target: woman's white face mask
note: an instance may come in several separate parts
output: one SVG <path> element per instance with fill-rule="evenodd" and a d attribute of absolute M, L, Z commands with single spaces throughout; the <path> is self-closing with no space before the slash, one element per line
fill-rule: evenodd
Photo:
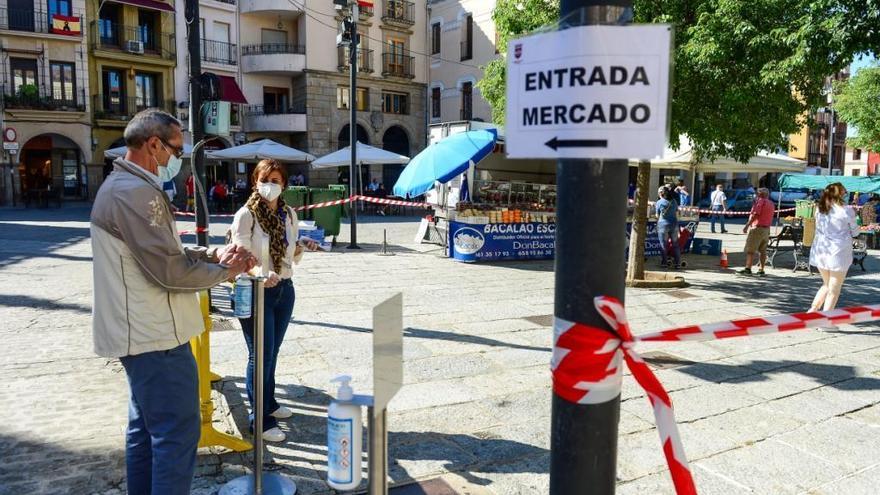
<path fill-rule="evenodd" d="M 257 190 L 260 195 L 267 201 L 271 202 L 278 198 L 282 191 L 282 187 L 278 184 L 273 183 L 269 182 L 259 182 L 257 185 Z"/>

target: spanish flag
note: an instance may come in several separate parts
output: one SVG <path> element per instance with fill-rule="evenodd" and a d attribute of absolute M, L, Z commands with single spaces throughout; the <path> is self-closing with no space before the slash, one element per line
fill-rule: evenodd
<path fill-rule="evenodd" d="M 81 21 L 80 17 L 71 17 L 58 14 L 54 14 L 52 17 L 52 22 L 51 33 L 56 34 L 78 36 L 81 34 Z"/>

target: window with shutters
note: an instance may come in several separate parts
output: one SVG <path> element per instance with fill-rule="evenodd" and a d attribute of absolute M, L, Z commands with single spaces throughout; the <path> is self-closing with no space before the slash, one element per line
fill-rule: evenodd
<path fill-rule="evenodd" d="M 461 44 L 461 61 L 470 60 L 473 56 L 473 16 L 469 14 L 464 21 Z"/>

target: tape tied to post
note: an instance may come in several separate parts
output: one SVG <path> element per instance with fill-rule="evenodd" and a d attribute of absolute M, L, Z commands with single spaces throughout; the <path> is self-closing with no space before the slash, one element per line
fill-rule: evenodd
<path fill-rule="evenodd" d="M 593 299 L 596 308 L 611 330 L 556 318 L 554 325 L 554 344 L 551 364 L 554 393 L 569 402 L 583 404 L 598 404 L 611 401 L 621 393 L 623 362 L 628 366 L 637 382 L 646 393 L 652 407 L 662 447 L 677 495 L 696 495 L 697 491 L 679 434 L 670 397 L 651 369 L 634 348 L 638 342 L 680 341 L 704 341 L 828 327 L 880 320 L 880 305 L 859 306 L 819 312 L 776 315 L 699 325 L 692 325 L 636 336 L 631 332 L 622 303 L 614 297 L 600 296 Z"/>

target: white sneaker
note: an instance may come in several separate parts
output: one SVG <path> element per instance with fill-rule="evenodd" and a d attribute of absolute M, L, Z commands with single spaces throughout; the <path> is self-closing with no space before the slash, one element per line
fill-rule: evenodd
<path fill-rule="evenodd" d="M 264 430 L 262 437 L 264 441 L 273 442 L 279 442 L 284 441 L 286 437 L 285 433 L 281 431 L 278 427 L 274 427 L 270 429 L 265 431 Z"/>
<path fill-rule="evenodd" d="M 293 411 L 288 408 L 284 406 L 278 406 L 280 407 L 270 414 L 273 417 L 277 419 L 286 419 L 292 417 Z"/>

